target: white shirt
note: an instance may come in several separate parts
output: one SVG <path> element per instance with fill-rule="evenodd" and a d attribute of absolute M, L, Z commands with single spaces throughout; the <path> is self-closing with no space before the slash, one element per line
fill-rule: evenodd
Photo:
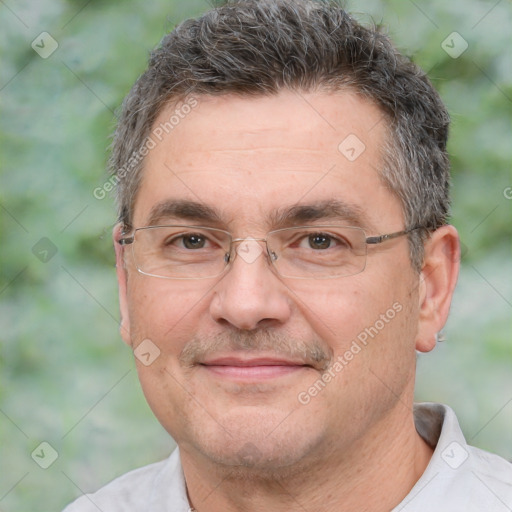
<path fill-rule="evenodd" d="M 403 501 L 390 512 L 512 512 L 512 464 L 498 456 L 468 445 L 465 440 L 454 412 L 447 406 L 431 403 L 414 405 L 414 415 L 417 432 L 435 449 L 430 462 L 422 476 Z M 178 448 L 168 459 L 130 472 L 116 479 L 95 493 L 83 495 L 66 508 L 64 512 L 159 512 L 189 512 L 190 508 Z"/>

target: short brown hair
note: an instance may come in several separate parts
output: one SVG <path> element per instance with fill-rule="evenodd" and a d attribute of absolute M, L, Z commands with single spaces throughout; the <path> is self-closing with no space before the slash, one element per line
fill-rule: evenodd
<path fill-rule="evenodd" d="M 425 74 L 411 60 L 400 54 L 379 27 L 366 28 L 358 23 L 334 1 L 296 0 L 238 0 L 228 2 L 207 12 L 198 18 L 186 20 L 164 37 L 159 47 L 151 54 L 148 69 L 137 81 L 124 101 L 113 143 L 109 167 L 117 182 L 119 219 L 127 229 L 131 228 L 133 207 L 141 177 L 143 162 L 141 151 L 157 117 L 165 106 L 172 102 L 185 101 L 187 97 L 233 93 L 241 95 L 271 95 L 285 88 L 304 92 L 318 90 L 333 91 L 347 89 L 355 91 L 374 102 L 384 114 L 390 129 L 390 137 L 382 149 L 383 167 L 380 172 L 383 181 L 401 202 L 407 228 L 421 226 L 427 229 L 410 234 L 412 264 L 419 270 L 423 259 L 423 238 L 430 231 L 446 223 L 449 211 L 449 164 L 446 150 L 449 116 L 438 94 Z"/>

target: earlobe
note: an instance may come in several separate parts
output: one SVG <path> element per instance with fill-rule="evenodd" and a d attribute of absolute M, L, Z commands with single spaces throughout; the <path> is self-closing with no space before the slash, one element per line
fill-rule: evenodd
<path fill-rule="evenodd" d="M 113 241 L 116 257 L 116 270 L 118 283 L 120 311 L 121 318 L 120 325 L 120 332 L 122 340 L 131 347 L 130 324 L 127 295 L 127 275 L 124 258 L 124 248 L 118 242 L 122 235 L 122 226 L 119 224 L 115 226 L 113 233 Z"/>
<path fill-rule="evenodd" d="M 460 257 L 459 238 L 456 229 L 449 224 L 436 230 L 425 244 L 425 252 L 424 261 L 420 277 L 419 292 L 419 324 L 416 342 L 416 350 L 423 352 L 428 352 L 436 346 L 436 336 L 445 325 L 448 315 L 459 271 Z"/>

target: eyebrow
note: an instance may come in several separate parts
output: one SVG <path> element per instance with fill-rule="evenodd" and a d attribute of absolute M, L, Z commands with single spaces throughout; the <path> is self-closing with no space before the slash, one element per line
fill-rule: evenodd
<path fill-rule="evenodd" d="M 285 227 L 303 224 L 315 221 L 336 221 L 347 222 L 356 227 L 369 227 L 371 224 L 367 216 L 361 207 L 352 203 L 347 203 L 343 201 L 331 199 L 317 202 L 310 204 L 297 204 L 287 208 L 279 209 L 276 213 L 272 215 L 272 223 L 280 227 Z"/>
<path fill-rule="evenodd" d="M 307 204 L 298 204 L 288 207 L 280 208 L 271 213 L 269 217 L 269 223 L 273 229 L 277 228 L 297 226 L 315 221 L 327 221 L 346 222 L 355 227 L 367 227 L 371 225 L 365 212 L 357 205 L 338 200 L 331 199 Z M 227 224 L 217 210 L 205 204 L 189 200 L 178 200 L 168 199 L 154 205 L 150 211 L 146 225 L 151 226 L 160 225 L 169 221 L 182 221 L 197 222 L 221 226 Z"/>
<path fill-rule="evenodd" d="M 147 223 L 148 226 L 158 225 L 171 219 L 187 221 L 202 222 L 221 224 L 222 220 L 216 210 L 202 203 L 188 200 L 165 200 L 153 206 L 150 212 Z"/>

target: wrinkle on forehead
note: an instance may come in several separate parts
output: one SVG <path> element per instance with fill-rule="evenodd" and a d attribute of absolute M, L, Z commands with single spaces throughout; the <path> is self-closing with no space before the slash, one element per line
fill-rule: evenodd
<path fill-rule="evenodd" d="M 204 215 L 192 212 L 199 222 L 207 219 L 211 227 L 243 226 L 258 231 L 277 226 L 295 225 L 302 217 L 304 225 L 310 219 L 320 222 L 322 218 L 360 227 L 401 226 L 401 209 L 380 178 L 378 169 L 382 166 L 381 146 L 386 134 L 385 126 L 380 121 L 382 114 L 375 105 L 351 93 L 309 94 L 306 102 L 294 93 L 285 91 L 273 97 L 233 97 L 199 98 L 199 105 L 171 132 L 165 135 L 147 157 L 138 203 L 135 210 L 138 225 L 150 218 L 162 217 L 162 212 L 151 212 L 156 204 L 170 200 L 191 200 L 216 208 L 217 220 L 211 211 Z M 365 150 L 356 160 L 350 161 L 342 153 L 338 145 L 352 133 L 364 142 Z M 345 203 L 344 211 L 334 212 L 334 200 Z M 313 211 L 312 205 L 323 201 L 324 212 Z M 331 203 L 331 213 L 326 212 L 325 203 Z M 295 205 L 301 205 L 300 210 L 290 211 Z M 196 222 L 191 215 L 186 215 L 190 221 Z"/>

